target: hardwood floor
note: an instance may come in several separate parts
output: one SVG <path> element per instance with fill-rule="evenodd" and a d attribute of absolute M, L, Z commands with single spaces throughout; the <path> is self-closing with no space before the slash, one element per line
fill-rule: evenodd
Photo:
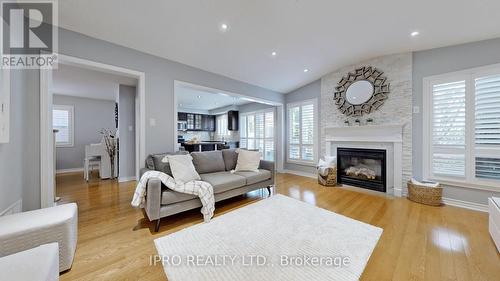
<path fill-rule="evenodd" d="M 325 187 L 318 185 L 314 179 L 288 174 L 278 174 L 276 182 L 276 192 L 280 193 L 364 222 L 383 228 L 383 233 L 362 276 L 362 280 L 500 280 L 500 257 L 488 233 L 487 214 L 454 207 L 432 207 L 414 203 L 404 198 L 397 198 L 338 187 Z M 152 240 L 201 222 L 203 218 L 197 209 L 163 219 L 159 233 L 153 233 L 154 224 L 145 219 L 141 211 L 129 206 L 135 187 L 135 182 L 119 183 L 112 181 L 92 180 L 87 184 L 80 173 L 57 175 L 57 195 L 62 198 L 61 203 L 78 202 L 79 220 L 78 244 L 72 269 L 61 276 L 61 280 L 167 280 L 161 265 L 150 266 L 150 256 L 157 254 Z M 217 216 L 264 198 L 268 192 L 255 192 L 215 204 Z"/>

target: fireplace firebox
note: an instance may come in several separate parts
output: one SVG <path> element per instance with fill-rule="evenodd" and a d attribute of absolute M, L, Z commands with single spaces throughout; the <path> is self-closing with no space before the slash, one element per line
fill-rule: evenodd
<path fill-rule="evenodd" d="M 353 148 L 337 148 L 337 179 L 338 183 L 350 185 L 365 188 L 382 192 L 386 192 L 386 150 Z"/>

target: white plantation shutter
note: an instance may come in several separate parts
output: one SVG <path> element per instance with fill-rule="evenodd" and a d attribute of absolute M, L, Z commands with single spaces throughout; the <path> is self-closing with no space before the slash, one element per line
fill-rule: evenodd
<path fill-rule="evenodd" d="M 458 177 L 465 177 L 465 117 L 466 108 L 465 93 L 466 85 L 465 80 L 433 85 L 432 91 L 432 169 L 434 174 Z"/>
<path fill-rule="evenodd" d="M 475 178 L 486 179 L 500 180 L 500 146 L 500 75 L 491 75 L 493 76 L 480 77 L 475 79 L 475 165 Z M 497 153 L 496 157 L 492 157 L 496 151 Z"/>
<path fill-rule="evenodd" d="M 479 145 L 500 145 L 500 75 L 484 77 L 475 79 L 475 143 Z"/>
<path fill-rule="evenodd" d="M 500 68 L 488 67 L 466 70 L 450 74 L 446 74 L 425 79 L 426 87 L 426 115 L 431 117 L 426 123 L 428 132 L 423 139 L 430 148 L 430 155 L 426 156 L 427 161 L 425 166 L 429 168 L 425 175 L 438 180 L 453 181 L 466 185 L 473 184 L 481 186 L 499 186 L 500 176 Z"/>
<path fill-rule="evenodd" d="M 55 136 L 56 146 L 73 146 L 73 113 L 74 111 L 72 106 L 58 105 L 54 105 L 52 113 L 53 115 L 52 121 L 53 125 L 53 129 L 59 130 L 58 131 Z"/>
<path fill-rule="evenodd" d="M 250 149 L 256 149 L 260 151 L 264 160 L 274 160 L 274 109 L 255 112 L 240 114 L 240 147 Z"/>
<path fill-rule="evenodd" d="M 313 163 L 315 160 L 315 123 L 316 121 L 315 116 L 316 114 L 315 101 L 306 101 L 300 103 L 288 105 L 288 159 L 294 161 Z"/>

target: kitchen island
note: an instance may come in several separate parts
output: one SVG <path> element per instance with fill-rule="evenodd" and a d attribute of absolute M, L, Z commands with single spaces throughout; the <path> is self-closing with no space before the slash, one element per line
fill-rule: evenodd
<path fill-rule="evenodd" d="M 214 141 L 202 141 L 198 143 L 192 143 L 186 142 L 181 144 L 185 149 L 185 150 L 189 152 L 200 151 L 207 151 L 220 150 L 230 148 L 235 148 L 239 147 L 239 142 Z"/>

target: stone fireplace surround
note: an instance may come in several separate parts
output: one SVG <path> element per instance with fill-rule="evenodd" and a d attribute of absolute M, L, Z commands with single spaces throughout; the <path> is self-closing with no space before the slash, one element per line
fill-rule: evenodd
<path fill-rule="evenodd" d="M 326 145 L 326 155 L 336 156 L 338 147 L 353 148 L 378 149 L 386 150 L 386 154 L 387 160 L 386 164 L 387 194 L 389 194 L 401 197 L 403 193 L 403 171 L 402 167 L 403 155 L 403 128 L 405 124 L 392 124 L 388 125 L 376 125 L 360 126 L 338 127 L 328 127 L 324 128 L 324 136 Z"/>

